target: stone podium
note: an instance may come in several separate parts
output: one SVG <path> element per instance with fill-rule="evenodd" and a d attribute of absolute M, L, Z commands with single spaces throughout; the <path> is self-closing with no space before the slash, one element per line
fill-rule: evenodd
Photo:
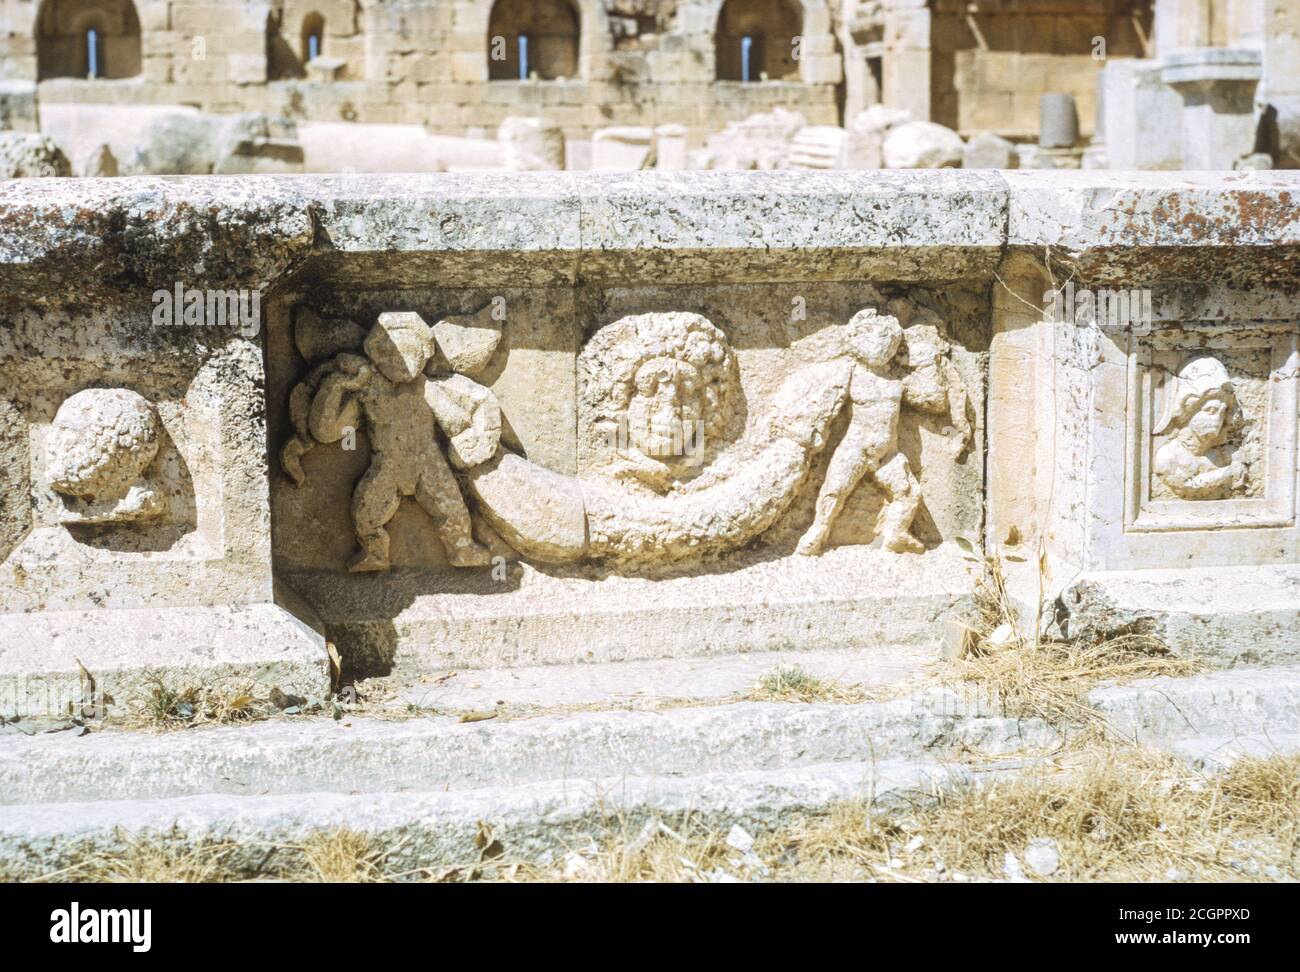
<path fill-rule="evenodd" d="M 1296 513 L 1296 334 L 1300 280 L 1300 181 L 1284 173 L 1207 175 L 953 172 L 548 174 L 13 181 L 0 188 L 0 267 L 8 315 L 0 336 L 0 710 L 57 711 L 77 696 L 82 667 L 123 702 L 160 677 L 208 686 L 249 683 L 318 698 L 342 675 L 661 658 L 779 649 L 937 647 L 972 591 L 965 547 L 1028 552 L 1010 572 L 1028 613 L 1042 590 L 1051 622 L 1068 634 L 1138 628 L 1159 634 L 1173 649 L 1222 661 L 1294 659 L 1300 632 Z"/>

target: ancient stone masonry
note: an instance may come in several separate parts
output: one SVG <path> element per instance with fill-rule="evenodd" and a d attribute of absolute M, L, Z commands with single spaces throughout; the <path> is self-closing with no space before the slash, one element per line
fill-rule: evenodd
<path fill-rule="evenodd" d="M 212 685 L 255 683 L 319 696 L 330 684 L 329 641 L 347 674 L 680 657 L 745 651 L 937 646 L 970 597 L 969 548 L 1007 555 L 1009 593 L 1031 611 L 1042 587 L 1052 622 L 1068 634 L 1151 631 L 1178 652 L 1223 661 L 1293 658 L 1300 631 L 1297 459 L 1297 182 L 1282 172 L 1168 177 L 1079 172 L 547 174 L 275 178 L 12 183 L 3 188 L 0 263 L 10 322 L 0 333 L 0 691 L 32 708 L 74 692 L 83 663 L 117 696 L 137 697 L 157 672 Z M 259 291 L 257 320 L 158 319 L 150 296 Z"/>

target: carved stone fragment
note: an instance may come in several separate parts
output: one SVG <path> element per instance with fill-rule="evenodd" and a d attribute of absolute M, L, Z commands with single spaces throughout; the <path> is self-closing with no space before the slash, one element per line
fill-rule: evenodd
<path fill-rule="evenodd" d="M 65 509 L 61 517 L 64 523 L 128 523 L 156 518 L 166 510 L 164 497 L 146 475 L 158 452 L 161 424 L 152 403 L 129 389 L 84 389 L 65 400 L 57 411 L 47 442 L 47 470 L 51 488 L 65 499 Z"/>

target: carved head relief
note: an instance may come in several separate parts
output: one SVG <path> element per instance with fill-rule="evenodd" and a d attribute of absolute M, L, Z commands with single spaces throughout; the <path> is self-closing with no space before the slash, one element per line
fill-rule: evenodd
<path fill-rule="evenodd" d="M 161 515 L 165 503 L 146 475 L 159 450 L 161 424 L 153 405 L 134 391 L 119 389 L 86 389 L 67 398 L 57 411 L 47 441 L 47 471 L 52 489 L 65 498 L 64 523 L 104 523 L 140 521 Z"/>
<path fill-rule="evenodd" d="M 1245 494 L 1248 469 L 1224 447 L 1244 423 L 1235 388 L 1223 363 L 1212 356 L 1202 356 L 1189 361 L 1169 383 L 1163 416 L 1152 434 L 1170 437 L 1156 452 L 1155 471 L 1161 483 L 1179 498 L 1190 500 L 1222 499 Z"/>
<path fill-rule="evenodd" d="M 897 356 L 903 341 L 904 333 L 901 325 L 896 317 L 879 314 L 875 308 L 865 308 L 854 315 L 846 325 L 844 339 L 847 351 L 868 367 L 880 368 L 886 366 Z"/>
<path fill-rule="evenodd" d="M 634 481 L 660 492 L 692 474 L 719 445 L 727 427 L 734 394 L 734 360 L 725 334 L 705 318 L 694 313 L 670 312 L 626 316 L 598 330 L 580 354 L 581 399 L 605 451 L 603 470 L 616 478 Z"/>
<path fill-rule="evenodd" d="M 413 380 L 421 374 L 433 353 L 433 331 L 418 314 L 409 312 L 388 312 L 379 314 L 377 322 L 366 337 L 363 346 L 365 353 L 387 379 L 395 384 L 402 384 Z"/>

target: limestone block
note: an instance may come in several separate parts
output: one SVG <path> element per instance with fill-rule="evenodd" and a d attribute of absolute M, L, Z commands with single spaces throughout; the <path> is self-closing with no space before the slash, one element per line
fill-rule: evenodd
<path fill-rule="evenodd" d="M 27 132 L 37 132 L 39 128 L 36 94 L 36 87 L 33 82 L 21 80 L 0 81 L 0 130 Z"/>
<path fill-rule="evenodd" d="M 498 130 L 498 140 L 504 148 L 504 163 L 506 168 L 515 171 L 540 171 L 561 170 L 565 167 L 564 145 L 565 141 L 561 127 L 553 121 L 540 117 L 512 117 L 505 118 Z"/>
<path fill-rule="evenodd" d="M 1039 146 L 1043 148 L 1073 148 L 1079 140 L 1079 122 L 1077 110 L 1073 97 L 1068 94 L 1058 93 L 1048 93 L 1040 96 Z"/>
<path fill-rule="evenodd" d="M 983 132 L 973 136 L 964 148 L 962 168 L 1007 169 L 1016 168 L 1018 164 L 1018 157 L 1015 144 L 991 132 Z"/>
<path fill-rule="evenodd" d="M 792 141 L 784 167 L 794 169 L 832 169 L 845 167 L 844 158 L 849 137 L 848 131 L 837 126 L 806 126 L 798 132 Z"/>
<path fill-rule="evenodd" d="M 650 158 L 654 140 L 654 131 L 651 127 L 633 126 L 619 126 L 599 129 L 592 134 L 592 156 L 591 167 L 595 170 L 637 170 L 645 167 Z"/>
<path fill-rule="evenodd" d="M 960 167 L 964 152 L 964 143 L 957 133 L 943 126 L 931 122 L 913 121 L 892 127 L 886 137 L 882 149 L 882 157 L 885 168 L 903 169 Z"/>
<path fill-rule="evenodd" d="M 1189 169 L 1230 169 L 1234 160 L 1253 151 L 1255 136 L 1254 94 L 1261 76 L 1261 56 L 1258 50 L 1244 49 L 1205 48 L 1174 53 L 1165 58 L 1161 70 L 1161 81 L 1177 90 L 1184 99 L 1182 165 Z"/>
<path fill-rule="evenodd" d="M 67 176 L 71 175 L 71 166 L 65 154 L 49 137 L 36 133 L 14 132 L 0 132 L 0 178 L 39 178 Z"/>
<path fill-rule="evenodd" d="M 660 170 L 675 171 L 689 168 L 687 153 L 687 126 L 678 124 L 664 124 L 656 127 L 654 131 L 655 139 L 655 167 Z"/>
<path fill-rule="evenodd" d="M 465 51 L 457 50 L 452 53 L 451 64 L 451 79 L 460 82 L 488 82 L 488 71 L 486 59 L 484 54 L 481 50 Z"/>
<path fill-rule="evenodd" d="M 110 148 L 107 144 L 101 143 L 93 148 L 79 159 L 76 168 L 76 174 L 81 177 L 110 177 L 119 175 L 118 163 Z"/>

